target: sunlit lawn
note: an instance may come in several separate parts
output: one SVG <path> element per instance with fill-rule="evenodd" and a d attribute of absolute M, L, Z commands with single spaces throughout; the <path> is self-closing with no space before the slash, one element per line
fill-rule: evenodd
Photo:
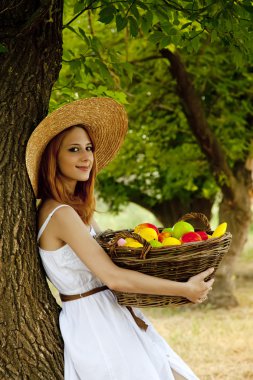
<path fill-rule="evenodd" d="M 178 354 L 192 367 L 201 380 L 215 380 L 213 379 L 240 380 L 253 379 L 253 305 L 252 282 L 249 280 L 245 281 L 240 281 L 236 293 L 241 303 L 239 307 L 228 310 L 210 310 L 208 306 L 194 309 L 188 307 L 183 309 L 173 311 L 160 309 L 154 309 L 146 312 L 150 319 L 161 334 Z"/>
<path fill-rule="evenodd" d="M 237 264 L 236 285 L 236 295 L 240 304 L 237 308 L 212 310 L 208 305 L 168 309 L 154 309 L 146 310 L 145 312 L 153 323 L 156 328 L 172 347 L 194 370 L 201 380 L 248 380 L 253 379 L 253 257 L 253 236 L 248 243 L 244 254 Z"/>

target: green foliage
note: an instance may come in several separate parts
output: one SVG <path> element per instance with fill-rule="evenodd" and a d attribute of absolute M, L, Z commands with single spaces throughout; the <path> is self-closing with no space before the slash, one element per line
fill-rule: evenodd
<path fill-rule="evenodd" d="M 195 87 L 201 98 L 209 126 L 213 130 L 227 157 L 229 165 L 233 169 L 236 163 L 245 161 L 250 150 L 250 142 L 253 138 L 252 117 L 253 113 L 252 98 L 252 63 L 251 59 L 252 15 L 250 2 L 172 1 L 118 1 L 94 1 L 90 7 L 88 1 L 65 0 L 63 67 L 58 82 L 54 88 L 51 100 L 51 109 L 75 99 L 93 96 L 109 96 L 126 105 L 129 115 L 129 132 L 125 143 L 118 157 L 99 175 L 98 188 L 104 199 L 111 204 L 111 209 L 116 210 L 130 200 L 140 201 L 148 207 L 176 196 L 187 201 L 193 197 L 202 197 L 213 199 L 218 190 L 207 161 L 191 132 L 178 95 L 175 82 L 170 72 L 168 61 L 161 58 L 159 49 L 165 47 L 173 51 L 177 49 L 193 79 Z M 81 12 L 74 22 L 70 21 Z"/>
<path fill-rule="evenodd" d="M 7 47 L 3 44 L 0 43 L 0 55 L 2 53 L 6 53 L 8 51 Z"/>

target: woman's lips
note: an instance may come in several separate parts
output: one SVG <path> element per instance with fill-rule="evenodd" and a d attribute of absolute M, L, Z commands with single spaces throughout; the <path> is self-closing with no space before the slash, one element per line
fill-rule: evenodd
<path fill-rule="evenodd" d="M 76 166 L 78 169 L 85 172 L 85 171 L 89 171 L 89 167 Z"/>

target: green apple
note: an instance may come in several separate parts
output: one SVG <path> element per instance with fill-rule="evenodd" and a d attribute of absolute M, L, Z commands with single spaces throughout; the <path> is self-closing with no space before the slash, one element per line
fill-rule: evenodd
<path fill-rule="evenodd" d="M 166 228 L 165 228 L 161 231 L 163 232 L 167 232 L 172 233 L 172 228 L 168 227 Z"/>
<path fill-rule="evenodd" d="M 154 239 L 154 240 L 149 241 L 149 244 L 153 247 L 161 247 L 162 245 L 162 243 L 157 240 Z"/>
<path fill-rule="evenodd" d="M 180 239 L 182 236 L 183 235 L 189 232 L 194 232 L 194 228 L 190 223 L 183 221 L 179 221 L 173 226 L 172 231 L 172 236 L 178 239 Z"/>

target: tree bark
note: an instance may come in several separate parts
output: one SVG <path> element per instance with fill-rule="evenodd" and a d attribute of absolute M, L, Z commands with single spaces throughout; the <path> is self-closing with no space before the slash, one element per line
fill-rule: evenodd
<path fill-rule="evenodd" d="M 1 2 L 0 11 L 0 41 L 8 49 L 4 54 L 0 54 L 0 81 L 1 85 L 0 100 L 1 104 L 0 111 L 0 150 L 1 154 L 0 165 L 0 232 L 1 236 L 0 287 L 1 306 L 0 311 L 0 379 L 50 379 L 63 379 L 63 362 L 62 345 L 58 325 L 59 308 L 49 290 L 37 251 L 36 238 L 36 205 L 25 167 L 25 147 L 30 134 L 37 124 L 46 116 L 52 87 L 58 76 L 61 64 L 62 46 L 62 20 L 63 4 L 62 0 L 26 1 L 15 0 Z"/>
<path fill-rule="evenodd" d="M 216 306 L 233 306 L 238 304 L 233 292 L 234 287 L 233 276 L 237 257 L 240 255 L 246 241 L 251 221 L 250 194 L 252 190 L 252 185 L 251 172 L 245 167 L 245 163 L 239 163 L 233 167 L 233 171 L 229 166 L 226 157 L 219 142 L 214 134 L 209 127 L 201 100 L 195 89 L 191 79 L 178 53 L 173 53 L 167 49 L 161 49 L 161 55 L 170 61 L 170 70 L 177 83 L 177 90 L 182 103 L 182 107 L 191 129 L 208 160 L 215 179 L 222 191 L 223 199 L 220 205 L 219 216 L 221 222 L 227 221 L 229 230 L 233 236 L 231 247 L 228 253 L 225 257 L 217 273 L 214 289 L 209 298 L 212 303 Z"/>
<path fill-rule="evenodd" d="M 234 190 L 234 199 L 233 201 L 224 195 L 220 204 L 219 211 L 219 217 L 220 221 L 227 221 L 231 233 L 233 237 L 230 249 L 229 254 L 225 256 L 219 271 L 217 271 L 216 279 L 213 287 L 214 291 L 210 293 L 209 299 L 212 304 L 218 307 L 230 307 L 238 305 L 238 301 L 234 295 L 233 292 L 235 288 L 235 278 L 234 274 L 236 269 L 236 264 L 237 258 L 243 250 L 243 248 L 247 240 L 249 230 L 251 223 L 252 212 L 251 212 L 250 181 L 249 171 L 242 166 L 237 175 L 237 185 Z"/>

